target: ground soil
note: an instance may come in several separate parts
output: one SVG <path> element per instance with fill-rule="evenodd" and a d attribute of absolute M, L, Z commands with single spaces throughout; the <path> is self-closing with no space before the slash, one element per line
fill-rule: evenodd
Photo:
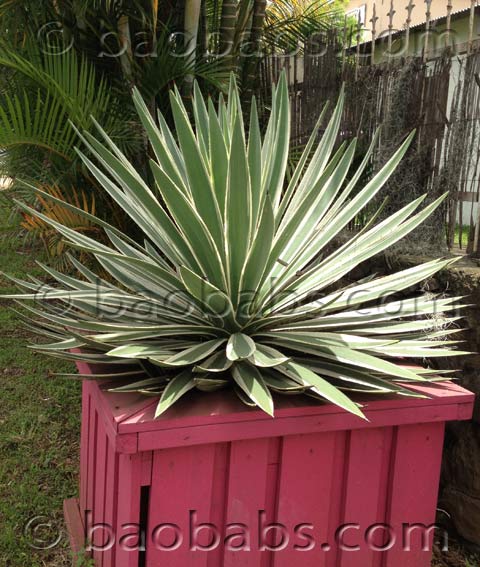
<path fill-rule="evenodd" d="M 449 547 L 451 548 L 447 551 L 441 551 L 437 548 L 434 552 L 434 557 L 432 563 L 432 567 L 480 567 L 480 556 L 474 553 L 469 551 L 454 541 Z"/>

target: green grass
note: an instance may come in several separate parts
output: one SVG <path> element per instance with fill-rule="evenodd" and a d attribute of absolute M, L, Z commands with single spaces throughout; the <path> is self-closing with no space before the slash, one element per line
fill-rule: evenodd
<path fill-rule="evenodd" d="M 460 231 L 460 225 L 457 224 L 455 228 L 454 245 L 459 247 L 460 243 L 460 235 L 461 237 L 461 241 L 462 249 L 466 249 L 469 239 L 470 226 L 463 225 Z"/>
<path fill-rule="evenodd" d="M 55 567 L 72 564 L 62 516 L 62 500 L 77 495 L 80 413 L 81 403 L 79 383 L 53 377 L 52 373 L 71 368 L 69 364 L 34 353 L 27 345 L 32 338 L 9 308 L 6 301 L 0 300 L 0 523 L 0 565 L 8 567 Z M 25 251 L 17 240 L 1 238 L 0 271 L 24 278 L 28 273 L 38 275 L 42 272 L 33 260 L 42 256 L 41 251 Z M 50 550 L 32 550 L 32 537 L 24 531 L 30 519 L 44 515 L 54 527 L 41 529 L 37 534 L 42 540 L 55 540 L 59 530 L 63 533 L 60 543 Z M 0 203 L 0 227 L 6 227 L 8 213 L 5 204 Z M 8 281 L 0 276 L 2 293 L 13 288 Z"/>

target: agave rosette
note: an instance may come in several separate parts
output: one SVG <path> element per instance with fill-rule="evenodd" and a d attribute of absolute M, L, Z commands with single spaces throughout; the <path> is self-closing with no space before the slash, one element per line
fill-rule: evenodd
<path fill-rule="evenodd" d="M 89 155 L 77 151 L 90 172 L 145 235 L 143 244 L 71 204 L 67 207 L 103 227 L 112 245 L 108 246 L 21 205 L 57 230 L 71 246 L 91 253 L 111 277 L 104 280 L 72 256 L 77 278 L 43 266 L 55 284 L 13 279 L 25 292 L 8 297 L 36 302 L 26 307 L 35 321 L 31 328 L 50 339 L 50 343 L 33 346 L 39 351 L 64 358 L 113 365 L 124 383 L 115 389 L 159 396 L 158 416 L 193 387 L 207 392 L 227 387 L 234 389 L 243 401 L 274 415 L 273 393 L 303 393 L 337 405 L 359 416 L 364 415 L 349 393 L 417 395 L 405 385 L 438 378 L 439 374 L 410 364 L 409 360 L 461 354 L 450 337 L 458 298 L 440 298 L 427 294 L 400 301 L 394 295 L 423 281 L 451 263 L 451 259 L 434 260 L 387 276 L 374 277 L 340 289 L 338 284 L 355 266 L 388 248 L 418 226 L 440 203 L 444 197 L 419 210 L 424 197 L 415 200 L 382 222 L 373 221 L 341 246 L 332 247 L 335 238 L 380 191 L 409 147 L 411 134 L 385 165 L 362 189 L 357 186 L 372 155 L 375 139 L 356 172 L 351 170 L 356 148 L 356 140 L 336 148 L 344 98 L 342 93 L 318 143 L 318 132 L 326 114 L 324 110 L 292 175 L 287 176 L 290 112 L 285 76 L 273 90 L 272 110 L 264 137 L 261 133 L 254 100 L 246 135 L 237 89 L 232 80 L 228 101 L 205 101 L 196 85 L 193 103 L 193 126 L 177 91 L 170 96 L 175 128 L 173 132 L 162 115 L 155 121 L 137 91 L 133 98 L 154 155 L 150 163 L 152 183 L 148 184 L 101 128 L 102 142 L 86 132 L 83 139 Z M 95 377 L 112 377 L 109 369 Z"/>

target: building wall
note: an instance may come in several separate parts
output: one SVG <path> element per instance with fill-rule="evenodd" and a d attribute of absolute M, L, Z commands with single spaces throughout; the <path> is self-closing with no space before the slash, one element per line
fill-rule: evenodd
<path fill-rule="evenodd" d="M 392 39 L 391 57 L 395 58 L 409 56 L 421 56 L 427 44 L 428 59 L 431 59 L 442 52 L 448 44 L 452 49 L 453 54 L 460 54 L 465 53 L 467 44 L 469 37 L 469 11 L 456 18 L 452 23 L 452 27 L 449 34 L 447 34 L 445 22 L 441 23 L 432 22 L 432 25 L 428 33 L 428 37 L 424 26 L 420 26 L 411 30 L 409 40 L 407 46 L 406 33 L 394 35 Z M 376 41 L 374 63 L 378 63 L 390 59 L 388 41 L 386 36 L 382 42 Z M 475 15 L 472 40 L 477 43 L 480 39 L 480 14 Z M 370 49 L 366 50 L 369 54 Z"/>
<path fill-rule="evenodd" d="M 375 25 L 377 37 L 381 34 L 387 35 L 389 28 L 389 14 L 391 7 L 391 0 L 350 0 L 346 9 L 347 14 L 357 11 L 360 13 L 365 29 L 362 37 L 363 41 L 369 41 L 371 38 L 371 20 L 373 12 L 373 5 L 375 4 L 377 20 Z M 393 0 L 393 7 L 394 11 L 393 22 L 393 30 L 398 31 L 405 28 L 408 12 L 407 13 L 408 0 Z M 417 0 L 411 14 L 411 27 L 425 22 L 426 18 L 426 5 L 424 1 Z M 446 16 L 447 10 L 447 0 L 432 0 L 430 12 L 432 20 Z M 470 0 L 452 0 L 452 13 L 469 8 L 471 4 Z"/>

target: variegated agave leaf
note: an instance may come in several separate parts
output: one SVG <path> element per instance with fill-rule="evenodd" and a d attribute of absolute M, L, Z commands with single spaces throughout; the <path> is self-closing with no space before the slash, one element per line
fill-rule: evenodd
<path fill-rule="evenodd" d="M 420 210 L 423 196 L 381 222 L 372 221 L 363 231 L 332 252 L 331 242 L 381 190 L 410 146 L 412 133 L 384 166 L 362 189 L 357 186 L 370 159 L 375 140 L 357 170 L 351 173 L 356 141 L 336 147 L 344 100 L 343 91 L 318 144 L 318 124 L 293 174 L 287 179 L 290 113 L 285 75 L 273 91 L 272 111 L 265 134 L 262 138 L 254 100 L 246 136 L 237 89 L 233 81 L 228 103 L 205 101 L 195 86 L 193 126 L 177 91 L 170 95 L 175 128 L 173 132 L 162 115 L 154 119 L 137 91 L 133 99 L 152 148 L 151 172 L 154 183 L 149 186 L 108 136 L 99 128 L 103 143 L 86 132 L 83 140 L 89 156 L 77 150 L 88 170 L 145 235 L 145 243 L 139 243 L 116 228 L 71 204 L 67 206 L 104 229 L 110 246 L 21 205 L 57 230 L 72 247 L 91 253 L 111 278 L 104 281 L 72 256 L 77 278 L 44 267 L 57 284 L 14 280 L 24 293 L 9 296 L 21 300 L 35 299 L 35 305 L 27 307 L 36 322 L 34 328 L 50 342 L 34 348 L 50 355 L 116 366 L 124 383 L 117 391 L 138 391 L 160 397 L 157 416 L 193 388 L 209 391 L 232 387 L 242 400 L 274 415 L 273 393 L 306 394 L 337 405 L 359 416 L 364 415 L 349 393 L 416 395 L 404 384 L 437 379 L 437 375 L 415 367 L 411 360 L 458 354 L 448 326 L 458 318 L 448 314 L 458 308 L 457 298 L 437 298 L 425 295 L 402 301 L 384 299 L 423 281 L 451 263 L 450 259 L 435 260 L 386 276 L 369 278 L 339 291 L 338 282 L 357 265 L 388 248 L 418 226 L 442 201 L 443 197 Z M 108 366 L 103 377 L 112 377 Z M 139 375 L 139 366 L 148 376 Z"/>

